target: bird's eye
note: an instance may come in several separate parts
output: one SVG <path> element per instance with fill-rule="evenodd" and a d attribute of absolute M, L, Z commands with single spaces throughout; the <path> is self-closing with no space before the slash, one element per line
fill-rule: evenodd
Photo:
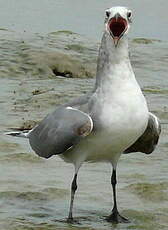
<path fill-rule="evenodd" d="M 132 15 L 131 11 L 128 11 L 127 15 L 128 19 L 130 19 Z"/>
<path fill-rule="evenodd" d="M 106 10 L 106 16 L 109 17 L 110 15 L 110 11 L 108 10 Z"/>

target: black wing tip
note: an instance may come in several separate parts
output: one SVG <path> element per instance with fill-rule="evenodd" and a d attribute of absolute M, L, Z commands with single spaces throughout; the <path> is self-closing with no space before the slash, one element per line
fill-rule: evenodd
<path fill-rule="evenodd" d="M 16 137 L 20 135 L 22 133 L 20 132 L 9 132 L 4 134 L 10 136 L 15 136 Z"/>

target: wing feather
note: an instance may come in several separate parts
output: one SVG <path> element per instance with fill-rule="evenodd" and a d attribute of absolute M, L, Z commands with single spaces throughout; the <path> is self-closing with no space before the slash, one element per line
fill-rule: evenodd
<path fill-rule="evenodd" d="M 93 128 L 93 123 L 91 117 L 87 114 L 79 110 L 75 109 L 71 107 L 59 107 L 52 113 L 42 120 L 39 125 L 34 128 L 30 133 L 28 137 L 29 137 L 29 141 L 32 148 L 38 155 L 45 158 L 49 158 L 53 155 L 60 154 L 64 152 L 71 147 L 79 142 L 83 138 L 90 134 Z"/>
<path fill-rule="evenodd" d="M 149 118 L 147 127 L 144 133 L 139 138 L 136 142 L 123 152 L 126 154 L 126 153 L 137 152 L 142 152 L 148 154 L 152 153 L 154 150 L 158 142 L 161 131 L 161 126 L 160 122 L 156 116 L 154 114 L 150 113 L 149 114 Z"/>

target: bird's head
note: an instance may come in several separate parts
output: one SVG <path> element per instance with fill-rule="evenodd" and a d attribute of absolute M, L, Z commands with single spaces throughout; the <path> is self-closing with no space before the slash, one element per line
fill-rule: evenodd
<path fill-rule="evenodd" d="M 108 34 L 110 35 L 114 42 L 116 48 L 121 38 L 125 36 L 128 32 L 132 21 L 132 11 L 125 7 L 113 7 L 111 8 L 106 10 L 105 24 L 105 28 Z"/>

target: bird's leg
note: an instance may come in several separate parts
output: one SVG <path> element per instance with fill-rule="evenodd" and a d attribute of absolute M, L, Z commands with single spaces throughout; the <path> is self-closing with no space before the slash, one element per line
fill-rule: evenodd
<path fill-rule="evenodd" d="M 70 206 L 69 213 L 67 221 L 70 223 L 74 222 L 73 221 L 73 214 L 72 216 L 73 206 L 75 193 L 77 189 L 77 173 L 75 173 L 71 186 L 71 197 Z"/>
<path fill-rule="evenodd" d="M 126 220 L 126 218 L 121 216 L 118 211 L 116 197 L 116 186 L 117 182 L 116 177 L 116 169 L 113 169 L 111 178 L 111 182 L 113 191 L 113 197 L 114 203 L 113 207 L 112 212 L 110 215 L 110 216 L 107 217 L 107 221 L 114 223 L 127 223 L 129 222 L 127 218 Z"/>

